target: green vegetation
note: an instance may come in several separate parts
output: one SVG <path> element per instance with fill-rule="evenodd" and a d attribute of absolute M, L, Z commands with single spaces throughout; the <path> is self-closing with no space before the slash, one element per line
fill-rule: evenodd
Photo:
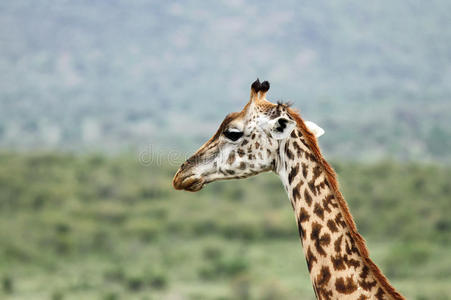
<path fill-rule="evenodd" d="M 181 296 L 187 299 L 312 299 L 313 294 L 290 204 L 276 176 L 270 173 L 246 180 L 213 183 L 197 194 L 172 190 L 171 179 L 177 166 L 158 165 L 142 166 L 133 155 L 118 156 L 54 154 L 24 154 L 2 153 L 0 159 L 0 299 L 161 299 Z M 339 175 L 342 188 L 361 233 L 366 237 L 372 256 L 395 285 L 410 299 L 449 299 L 451 272 L 451 220 L 448 215 L 451 210 L 451 168 L 434 165 L 402 164 L 389 161 L 370 165 L 352 163 L 334 164 Z"/>

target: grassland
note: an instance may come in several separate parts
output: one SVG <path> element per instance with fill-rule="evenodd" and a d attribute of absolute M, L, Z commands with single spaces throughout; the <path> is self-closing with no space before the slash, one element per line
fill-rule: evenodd
<path fill-rule="evenodd" d="M 134 154 L 110 157 L 100 155 L 40 154 L 2 153 L 0 157 L 0 299 L 283 299 L 314 299 L 290 204 L 276 176 L 269 173 L 246 180 L 214 183 L 196 194 L 173 191 L 170 179 L 178 166 L 160 164 L 142 165 Z M 392 282 L 410 299 L 451 299 L 451 257 L 449 249 L 451 244 L 451 184 L 451 167 L 433 165 L 401 164 L 388 161 L 369 165 L 352 163 L 334 164 L 339 176 L 342 188 L 360 231 L 366 238 L 372 256 Z"/>

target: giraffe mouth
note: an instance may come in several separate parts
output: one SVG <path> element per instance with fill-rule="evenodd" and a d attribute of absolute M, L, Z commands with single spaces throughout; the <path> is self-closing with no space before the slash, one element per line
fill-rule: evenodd
<path fill-rule="evenodd" d="M 196 175 L 191 174 L 187 176 L 183 176 L 183 174 L 177 173 L 174 178 L 173 181 L 173 185 L 175 189 L 180 190 L 184 190 L 192 192 L 196 192 L 202 189 L 206 182 L 202 178 L 196 177 L 194 176 Z"/>

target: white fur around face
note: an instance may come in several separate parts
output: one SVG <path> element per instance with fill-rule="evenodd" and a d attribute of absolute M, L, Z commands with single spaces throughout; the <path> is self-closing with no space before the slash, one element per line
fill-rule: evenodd
<path fill-rule="evenodd" d="M 272 120 L 269 123 L 270 127 L 270 131 L 273 138 L 277 140 L 282 140 L 288 138 L 289 136 L 296 126 L 296 122 L 287 118 L 280 117 Z M 279 122 L 280 119 L 284 119 L 286 121 L 285 126 L 285 127 L 282 132 L 277 131 L 276 128 L 280 126 L 278 122 Z"/>

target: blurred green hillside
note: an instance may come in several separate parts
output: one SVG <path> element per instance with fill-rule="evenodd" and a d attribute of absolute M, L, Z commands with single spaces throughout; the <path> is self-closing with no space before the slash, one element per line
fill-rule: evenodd
<path fill-rule="evenodd" d="M 270 100 L 291 100 L 307 119 L 315 121 L 325 129 L 328 136 L 323 142 L 323 148 L 329 156 L 373 161 L 388 156 L 403 160 L 442 161 L 451 162 L 451 67 L 451 2 L 444 0 L 420 1 L 325 1 L 301 2 L 290 0 L 271 2 L 229 0 L 208 2 L 197 0 L 179 2 L 167 1 L 49 1 L 14 0 L 1 2 L 0 8 L 0 146 L 12 149 L 54 149 L 118 151 L 133 147 L 152 145 L 164 149 L 192 149 L 210 137 L 226 113 L 241 109 L 248 99 L 250 83 L 258 76 L 271 82 Z"/>
<path fill-rule="evenodd" d="M 199 193 L 176 192 L 169 184 L 177 166 L 163 163 L 144 165 L 133 155 L 112 156 L 55 154 L 13 154 L 4 152 L 0 158 L 0 299 L 291 299 L 313 299 L 313 294 L 291 207 L 277 176 L 267 173 L 247 180 L 212 183 Z M 404 164 L 387 161 L 375 164 L 335 163 L 343 191 L 362 234 L 366 237 L 372 256 L 396 287 L 410 299 L 451 299 L 451 257 L 448 252 L 451 245 L 451 188 L 449 184 L 451 168 L 436 165 Z"/>

